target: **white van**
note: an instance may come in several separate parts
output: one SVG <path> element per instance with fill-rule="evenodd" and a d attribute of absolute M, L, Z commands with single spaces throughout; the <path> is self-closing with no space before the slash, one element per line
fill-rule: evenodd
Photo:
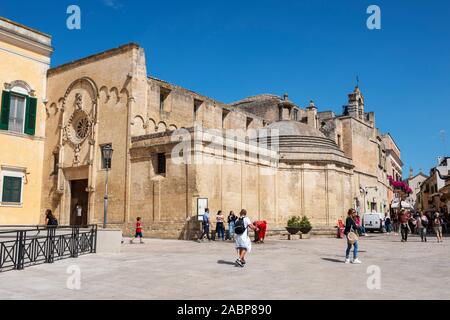
<path fill-rule="evenodd" d="M 373 231 L 378 231 L 382 233 L 384 232 L 384 220 L 385 214 L 381 213 L 371 212 L 373 213 L 367 213 L 363 214 L 362 219 L 362 223 L 366 231 L 375 232 Z"/>

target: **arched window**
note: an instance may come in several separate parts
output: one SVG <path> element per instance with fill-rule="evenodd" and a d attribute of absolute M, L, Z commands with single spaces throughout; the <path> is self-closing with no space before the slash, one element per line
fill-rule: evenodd
<path fill-rule="evenodd" d="M 36 116 L 37 100 L 34 96 L 34 91 L 26 82 L 18 80 L 20 81 L 15 81 L 5 84 L 6 89 L 2 93 L 0 116 L 0 130 L 5 130 L 18 133 L 24 133 L 30 135 L 34 135 L 36 126 Z"/>

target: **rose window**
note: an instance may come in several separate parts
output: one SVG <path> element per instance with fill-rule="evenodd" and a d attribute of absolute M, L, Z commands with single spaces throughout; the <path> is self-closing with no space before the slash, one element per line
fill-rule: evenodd
<path fill-rule="evenodd" d="M 78 145 L 82 144 L 84 140 L 89 137 L 92 129 L 92 122 L 89 117 L 85 112 L 81 110 L 77 110 L 71 117 L 68 124 L 65 129 L 66 135 L 68 140 L 72 142 L 74 145 Z"/>
<path fill-rule="evenodd" d="M 75 125 L 75 129 L 76 137 L 81 140 L 85 139 L 87 136 L 89 132 L 90 125 L 89 120 L 85 117 L 80 119 L 79 119 Z"/>

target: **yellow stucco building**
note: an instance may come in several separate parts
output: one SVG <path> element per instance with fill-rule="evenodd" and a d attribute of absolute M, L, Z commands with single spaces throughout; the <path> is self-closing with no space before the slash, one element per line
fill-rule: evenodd
<path fill-rule="evenodd" d="M 38 224 L 40 218 L 41 198 L 46 111 L 45 112 L 46 92 L 46 73 L 50 66 L 50 58 L 53 51 L 50 36 L 4 18 L 0 17 L 0 118 L 0 225 L 31 224 Z"/>

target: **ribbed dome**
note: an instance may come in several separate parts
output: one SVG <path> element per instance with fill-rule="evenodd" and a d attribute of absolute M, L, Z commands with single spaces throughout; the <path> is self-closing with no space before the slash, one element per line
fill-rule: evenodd
<path fill-rule="evenodd" d="M 322 132 L 315 128 L 306 124 L 296 121 L 279 121 L 269 125 L 264 129 L 274 130 L 278 130 L 280 136 L 305 136 L 314 137 L 327 138 Z"/>
<path fill-rule="evenodd" d="M 280 161 L 285 162 L 313 162 L 315 161 L 329 163 L 339 163 L 348 166 L 352 166 L 352 162 L 337 145 L 334 141 L 325 136 L 321 131 L 311 126 L 295 121 L 280 121 L 271 124 L 263 129 L 259 132 L 257 140 L 262 143 L 272 148 L 276 148 L 280 155 Z"/>

